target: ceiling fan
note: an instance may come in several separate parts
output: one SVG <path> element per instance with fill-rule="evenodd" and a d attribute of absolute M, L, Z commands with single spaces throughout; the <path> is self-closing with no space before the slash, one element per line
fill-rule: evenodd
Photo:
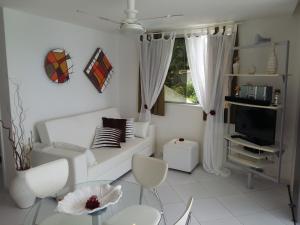
<path fill-rule="evenodd" d="M 127 0 L 127 9 L 124 10 L 125 15 L 126 13 L 126 18 L 123 20 L 119 22 L 102 16 L 97 16 L 98 19 L 110 22 L 119 25 L 121 31 L 138 33 L 142 33 L 146 32 L 146 29 L 142 23 L 144 21 L 156 20 L 161 19 L 161 20 L 176 17 L 180 17 L 184 15 L 182 14 L 174 14 L 157 17 L 147 18 L 138 19 L 136 16 L 138 12 L 139 11 L 135 9 L 135 0 Z M 76 10 L 77 14 L 78 13 L 89 15 L 87 12 L 80 10 Z"/>

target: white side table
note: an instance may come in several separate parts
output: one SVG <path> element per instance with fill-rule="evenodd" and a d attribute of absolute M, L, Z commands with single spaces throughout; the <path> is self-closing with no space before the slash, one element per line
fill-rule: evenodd
<path fill-rule="evenodd" d="M 169 168 L 180 170 L 186 172 L 191 173 L 194 168 L 196 167 L 199 162 L 199 150 L 198 143 L 193 141 L 185 140 L 181 142 L 177 139 L 173 139 L 164 145 L 163 150 L 163 159 L 168 162 Z"/>

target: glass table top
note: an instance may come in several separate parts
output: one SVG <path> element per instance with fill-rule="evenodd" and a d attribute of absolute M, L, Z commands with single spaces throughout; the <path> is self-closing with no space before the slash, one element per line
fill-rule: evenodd
<path fill-rule="evenodd" d="M 71 215 L 57 212 L 56 208 L 57 206 L 57 200 L 53 198 L 47 198 L 40 200 L 40 207 L 38 202 L 33 206 L 25 218 L 24 225 L 91 225 L 101 225 L 105 221 L 122 210 L 130 206 L 139 204 L 140 194 L 140 185 L 135 183 L 121 180 L 118 180 L 113 182 L 109 181 L 95 181 L 87 182 L 77 185 L 75 189 L 81 188 L 85 186 L 98 185 L 106 184 L 108 183 L 114 186 L 121 185 L 123 194 L 120 200 L 115 205 L 111 205 L 96 215 Z M 142 204 L 151 206 L 159 210 L 160 209 L 158 200 L 152 191 L 153 190 L 144 189 L 143 193 Z M 60 193 L 60 196 L 63 196 L 68 193 L 65 191 L 64 193 Z"/>

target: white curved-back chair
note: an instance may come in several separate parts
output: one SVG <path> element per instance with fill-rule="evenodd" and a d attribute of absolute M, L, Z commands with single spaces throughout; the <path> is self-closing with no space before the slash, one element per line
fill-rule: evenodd
<path fill-rule="evenodd" d="M 125 209 L 119 213 L 110 218 L 108 221 L 104 222 L 104 225 L 154 225 L 158 225 L 160 221 L 160 216 L 159 212 L 151 207 L 143 205 L 139 205 L 137 206 L 132 206 Z M 183 214 L 177 221 L 174 225 L 186 225 L 190 224 L 191 214 L 191 210 L 193 202 L 193 198 L 190 198 L 190 199 Z"/>
<path fill-rule="evenodd" d="M 158 159 L 141 155 L 134 155 L 132 161 L 132 171 L 135 178 L 138 182 L 140 184 L 145 188 L 155 188 L 157 187 L 164 182 L 167 176 L 168 166 L 168 165 L 165 161 Z"/>
<path fill-rule="evenodd" d="M 188 225 L 190 223 L 191 215 L 191 210 L 193 202 L 193 198 L 190 198 L 187 205 L 186 209 L 184 213 L 180 218 L 174 225 Z"/>
<path fill-rule="evenodd" d="M 38 204 L 36 212 L 33 220 L 33 224 L 37 223 L 36 222 L 36 218 L 38 214 L 40 206 L 40 200 L 43 198 L 54 196 L 61 190 L 64 188 L 67 182 L 69 174 L 69 170 L 68 161 L 65 159 L 60 159 L 29 169 L 25 174 L 25 180 L 28 186 L 33 193 L 38 199 Z"/>
<path fill-rule="evenodd" d="M 134 205 L 127 208 L 121 211 L 121 212 L 114 216 L 104 223 L 106 225 L 133 225 L 131 224 L 140 225 L 158 225 L 162 217 L 164 218 L 164 223 L 166 224 L 164 213 L 163 206 L 159 198 L 156 188 L 165 181 L 167 174 L 168 169 L 168 165 L 165 161 L 158 159 L 153 158 L 140 155 L 134 155 L 132 159 L 132 171 L 134 176 L 137 181 L 141 186 L 139 205 Z M 144 188 L 151 189 L 158 199 L 160 204 L 161 211 L 149 206 L 142 205 L 142 200 L 143 192 Z"/>
<path fill-rule="evenodd" d="M 163 160 L 150 157 L 148 157 L 141 155 L 134 155 L 132 161 L 132 171 L 134 176 L 137 181 L 141 186 L 140 195 L 140 202 L 139 200 L 140 205 L 142 204 L 143 190 L 144 188 L 151 189 L 152 189 L 155 195 L 159 201 L 161 210 L 161 216 L 163 217 L 164 223 L 166 225 L 166 218 L 165 218 L 163 205 L 161 201 L 156 188 L 164 182 L 167 176 L 168 166 L 167 162 Z"/>

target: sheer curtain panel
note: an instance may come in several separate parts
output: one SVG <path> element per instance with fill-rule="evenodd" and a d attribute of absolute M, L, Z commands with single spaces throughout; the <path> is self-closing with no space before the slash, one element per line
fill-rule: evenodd
<path fill-rule="evenodd" d="M 171 60 L 175 38 L 175 33 L 167 34 L 163 33 L 160 38 L 154 38 L 154 34 L 146 34 L 141 37 L 139 45 L 140 59 L 140 74 L 141 96 L 142 103 L 141 106 L 140 116 L 139 121 L 151 121 L 151 109 L 155 103 L 163 87 L 167 74 Z"/>
<path fill-rule="evenodd" d="M 227 27 L 219 27 L 215 29 L 205 29 L 202 33 L 192 34 L 186 34 L 185 37 L 188 60 L 193 84 L 198 100 L 204 111 L 207 115 L 207 119 L 205 128 L 203 144 L 203 166 L 206 171 L 217 175 L 226 176 L 231 172 L 223 167 L 224 157 L 224 116 L 223 112 L 224 108 L 224 92 L 223 85 L 225 81 L 224 78 L 224 74 L 229 72 L 231 67 L 232 53 L 232 49 L 234 45 L 236 26 L 229 26 Z"/>

